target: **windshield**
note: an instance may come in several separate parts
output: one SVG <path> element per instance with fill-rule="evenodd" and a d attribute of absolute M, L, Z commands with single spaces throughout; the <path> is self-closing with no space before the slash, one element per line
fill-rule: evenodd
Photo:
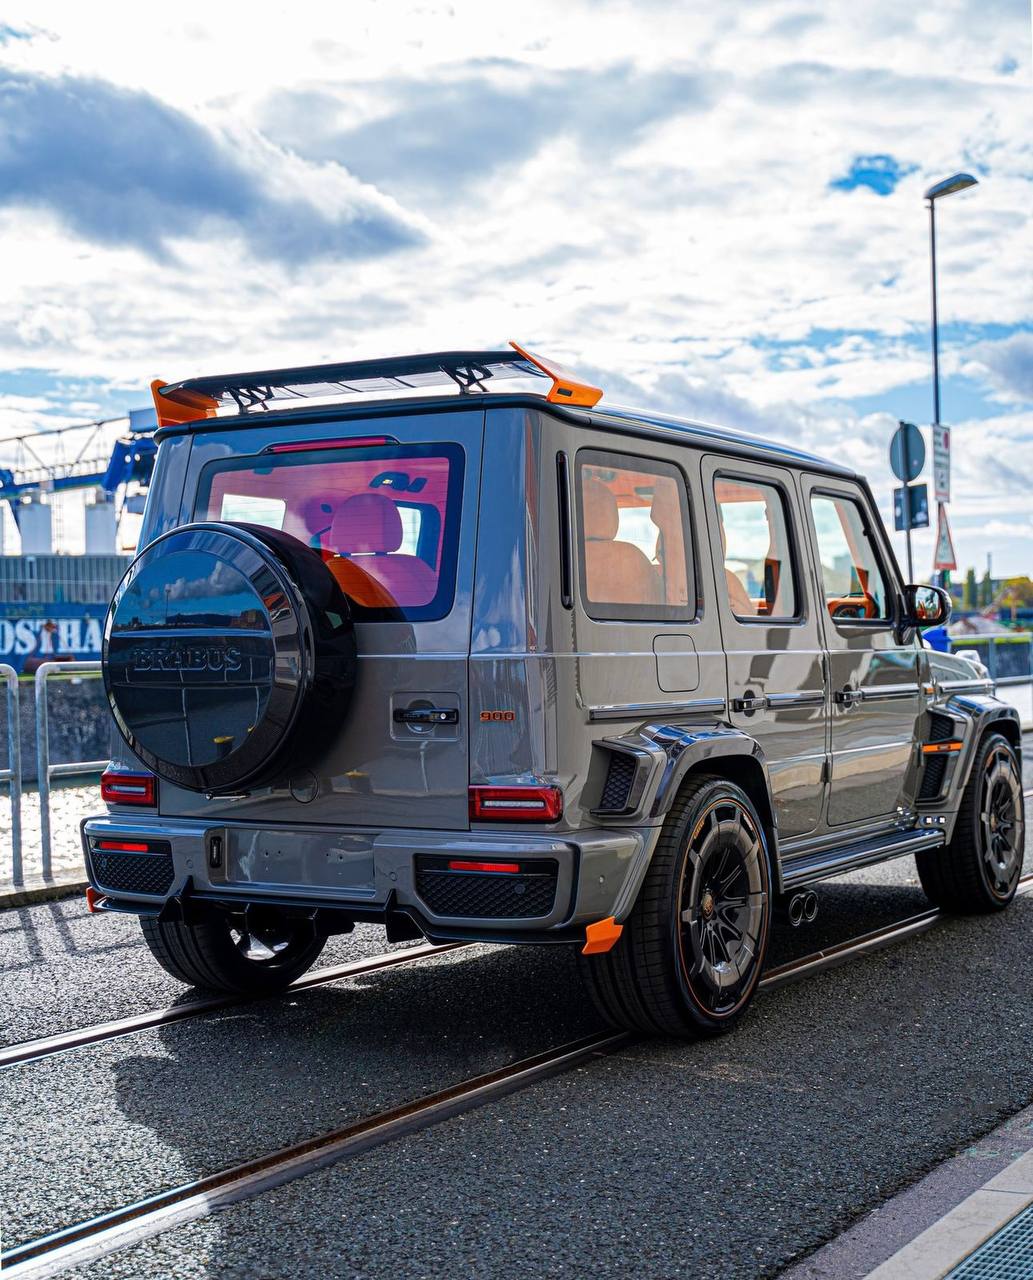
<path fill-rule="evenodd" d="M 357 620 L 436 620 L 448 615 L 454 595 L 463 459 L 462 449 L 453 444 L 350 446 L 318 447 L 210 463 L 202 473 L 194 519 L 264 525 L 291 534 L 319 553 L 353 603 Z"/>

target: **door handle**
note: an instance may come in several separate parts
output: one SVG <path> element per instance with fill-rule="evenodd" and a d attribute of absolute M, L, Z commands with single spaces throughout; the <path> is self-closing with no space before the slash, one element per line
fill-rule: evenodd
<path fill-rule="evenodd" d="M 396 708 L 393 713 L 393 721 L 399 724 L 422 725 L 459 724 L 459 709 L 451 708 L 420 707 Z"/>
<path fill-rule="evenodd" d="M 835 700 L 837 704 L 848 708 L 861 701 L 863 696 L 861 690 L 848 687 L 835 692 Z"/>
<path fill-rule="evenodd" d="M 768 698 L 764 696 L 745 695 L 745 696 L 733 699 L 732 705 L 734 711 L 750 714 L 766 708 L 768 704 Z"/>

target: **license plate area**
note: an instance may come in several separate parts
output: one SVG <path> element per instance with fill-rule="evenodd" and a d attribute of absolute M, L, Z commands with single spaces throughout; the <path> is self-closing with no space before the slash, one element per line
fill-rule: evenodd
<path fill-rule="evenodd" d="M 213 883 L 224 882 L 229 885 L 247 885 L 346 892 L 350 896 L 374 898 L 375 894 L 373 847 L 369 837 L 332 831 L 261 828 L 252 829 L 231 827 L 225 830 L 223 869 L 209 867 L 209 876 Z"/>

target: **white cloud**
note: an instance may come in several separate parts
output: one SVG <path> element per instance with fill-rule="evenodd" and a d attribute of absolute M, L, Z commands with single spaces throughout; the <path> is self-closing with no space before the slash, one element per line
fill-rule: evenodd
<path fill-rule="evenodd" d="M 326 5 L 297 0 L 287 21 L 247 6 L 184 0 L 174 10 L 142 9 L 115 30 L 78 2 L 48 3 L 44 34 L 0 46 L 0 64 L 25 76 L 66 76 L 110 85 L 128 102 L 145 93 L 189 132 L 194 125 L 276 211 L 297 200 L 329 216 L 360 205 L 417 234 L 390 255 L 276 255 L 264 239 L 187 217 L 166 230 L 161 260 L 133 239 L 98 244 L 60 203 L 61 172 L 47 211 L 0 207 L 0 235 L 7 246 L 0 368 L 144 387 L 150 378 L 524 339 L 654 404 L 777 434 L 871 470 L 880 495 L 891 488 L 884 455 L 900 393 L 928 385 L 928 247 L 922 192 L 929 181 L 962 167 L 978 172 L 980 186 L 940 204 L 939 251 L 945 373 L 960 372 L 988 388 L 984 426 L 959 426 L 958 529 L 1003 487 L 991 454 L 1027 466 L 1033 419 L 1017 410 L 1030 399 L 1023 361 L 1027 340 L 1006 331 L 1031 324 L 1029 16 L 1004 0 L 949 0 L 922 12 L 889 0 L 804 5 L 794 0 L 758 0 L 731 5 L 530 0 L 519 13 L 471 0 Z M 903 175 L 891 195 L 829 187 L 861 156 L 893 156 Z M 104 171 L 110 208 L 128 215 L 148 185 L 161 196 L 171 158 L 156 146 L 143 182 L 122 186 L 111 164 Z M 37 6 L 18 0 L 5 20 L 18 28 L 44 25 Z"/>

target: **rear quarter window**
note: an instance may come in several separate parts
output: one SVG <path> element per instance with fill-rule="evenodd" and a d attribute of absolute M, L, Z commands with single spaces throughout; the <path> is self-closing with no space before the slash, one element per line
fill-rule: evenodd
<path fill-rule="evenodd" d="M 352 602 L 356 618 L 363 621 L 430 621 L 448 615 L 454 600 L 464 452 L 454 443 L 315 448 L 216 461 L 207 465 L 201 473 L 194 519 L 263 525 L 289 533 L 319 553 Z"/>

